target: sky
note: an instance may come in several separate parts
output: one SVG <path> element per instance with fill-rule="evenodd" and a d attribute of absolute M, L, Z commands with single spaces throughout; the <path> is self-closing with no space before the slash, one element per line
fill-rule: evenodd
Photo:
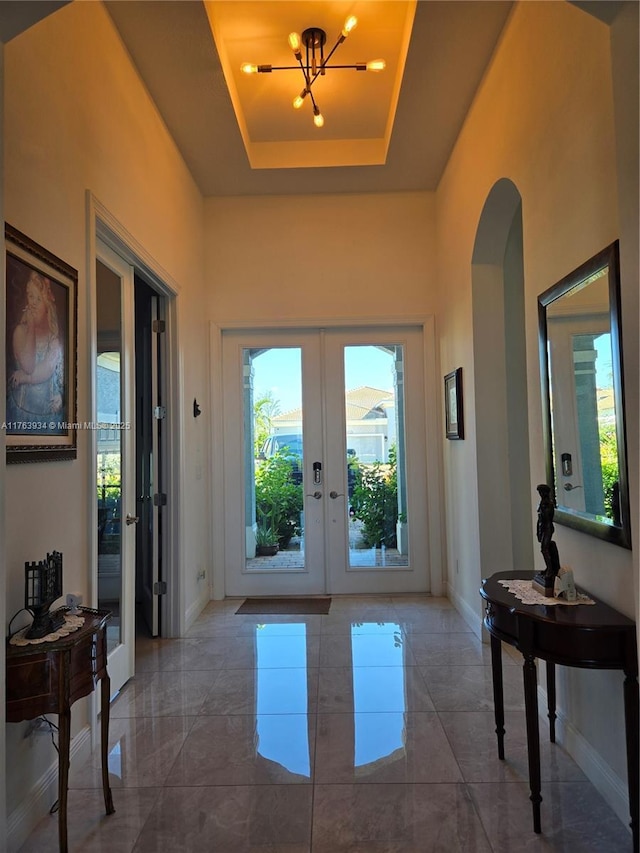
<path fill-rule="evenodd" d="M 594 344 L 597 353 L 596 362 L 596 384 L 599 389 L 607 389 L 612 387 L 612 364 L 611 335 L 608 333 L 601 335 L 595 339 Z"/>
<path fill-rule="evenodd" d="M 280 402 L 280 414 L 301 407 L 301 348 L 274 348 L 265 352 L 253 360 L 254 376 L 254 399 L 257 399 L 270 390 L 274 398 Z M 391 355 L 370 345 L 346 347 L 346 391 L 367 385 L 384 390 L 391 390 L 393 386 L 392 369 L 393 364 Z"/>

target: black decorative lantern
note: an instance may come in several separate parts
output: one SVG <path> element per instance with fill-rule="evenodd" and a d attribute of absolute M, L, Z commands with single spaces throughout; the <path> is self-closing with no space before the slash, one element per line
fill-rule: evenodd
<path fill-rule="evenodd" d="M 25 563 L 25 608 L 33 614 L 33 621 L 25 636 L 29 639 L 38 639 L 58 630 L 64 623 L 64 616 L 62 612 L 52 614 L 48 611 L 53 602 L 62 595 L 62 565 L 63 557 L 62 553 L 55 551 L 47 555 L 46 560 L 38 562 Z"/>

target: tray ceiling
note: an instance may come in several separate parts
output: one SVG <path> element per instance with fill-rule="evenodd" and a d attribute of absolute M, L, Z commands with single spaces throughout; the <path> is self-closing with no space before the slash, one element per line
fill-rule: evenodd
<path fill-rule="evenodd" d="M 234 0 L 107 0 L 106 6 L 137 69 L 194 178 L 204 196 L 434 190 L 493 53 L 513 3 L 500 0 L 419 0 L 416 4 L 400 0 L 308 1 Z M 385 58 L 389 68 L 377 74 L 338 69 L 317 82 L 317 98 L 325 119 L 324 128 L 314 127 L 307 103 L 297 112 L 290 103 L 304 79 L 290 71 L 239 78 L 238 60 L 275 64 L 281 55 L 288 65 L 293 57 L 287 45 L 287 34 L 312 26 L 322 26 L 332 47 L 347 14 L 358 15 L 358 25 L 333 56 L 343 62 Z M 320 149 L 311 158 L 309 146 Z"/>

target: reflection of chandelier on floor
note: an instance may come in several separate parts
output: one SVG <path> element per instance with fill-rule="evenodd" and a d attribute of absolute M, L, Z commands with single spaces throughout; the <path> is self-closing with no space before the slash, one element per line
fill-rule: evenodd
<path fill-rule="evenodd" d="M 313 85 L 319 76 L 324 76 L 327 70 L 340 69 L 354 69 L 358 71 L 382 71 L 387 63 L 381 59 L 346 65 L 327 65 L 336 50 L 344 41 L 357 24 L 357 18 L 351 15 L 346 21 L 336 43 L 325 59 L 324 54 L 324 46 L 326 42 L 326 33 L 322 28 L 314 27 L 305 29 L 300 36 L 296 31 L 289 35 L 288 42 L 299 65 L 291 66 L 258 65 L 246 62 L 242 64 L 241 69 L 245 74 L 264 73 L 281 70 L 295 70 L 299 67 L 304 75 L 305 85 L 301 93 L 294 98 L 293 105 L 295 109 L 299 109 L 308 95 L 313 108 L 314 124 L 321 128 L 325 122 L 312 92 Z M 304 63 L 302 57 L 302 49 L 304 45 L 306 53 Z"/>

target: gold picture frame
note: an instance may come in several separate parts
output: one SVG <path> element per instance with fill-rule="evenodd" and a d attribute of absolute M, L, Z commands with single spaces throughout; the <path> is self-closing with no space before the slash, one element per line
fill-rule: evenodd
<path fill-rule="evenodd" d="M 4 425 L 7 463 L 35 462 L 75 459 L 77 454 L 77 294 L 78 275 L 76 270 L 9 224 L 5 224 L 6 274 L 6 412 Z"/>

